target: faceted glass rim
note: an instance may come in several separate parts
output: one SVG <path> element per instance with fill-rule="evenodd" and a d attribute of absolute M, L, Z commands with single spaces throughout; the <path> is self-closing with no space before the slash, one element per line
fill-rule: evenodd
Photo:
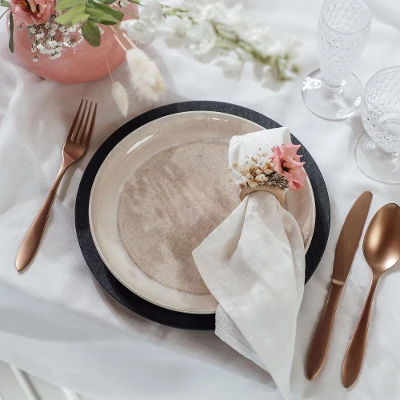
<path fill-rule="evenodd" d="M 370 112 L 368 111 L 366 98 L 367 96 L 367 91 L 370 89 L 371 85 L 375 84 L 376 80 L 380 77 L 389 73 L 396 72 L 400 74 L 400 65 L 396 66 L 393 66 L 382 69 L 375 73 L 368 81 L 365 86 L 362 101 L 362 112 L 364 112 L 375 125 L 379 126 L 382 130 L 393 133 L 397 133 L 397 131 L 384 127 L 382 125 L 379 120 L 371 116 Z"/>
<path fill-rule="evenodd" d="M 357 31 L 353 32 L 343 32 L 333 28 L 328 24 L 324 16 L 326 7 L 331 3 L 335 3 L 337 0 L 325 0 L 322 6 L 321 10 L 319 14 L 319 20 L 320 24 L 323 28 L 336 34 L 340 36 L 345 41 L 350 41 L 355 40 L 354 37 L 357 36 L 363 37 L 367 35 L 370 29 L 372 18 L 372 13 L 369 4 L 364 0 L 348 0 L 361 4 L 365 7 L 368 12 L 369 16 L 368 20 L 362 28 Z"/>

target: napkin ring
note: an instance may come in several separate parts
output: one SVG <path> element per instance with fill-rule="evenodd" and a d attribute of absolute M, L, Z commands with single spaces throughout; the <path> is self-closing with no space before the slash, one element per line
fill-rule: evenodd
<path fill-rule="evenodd" d="M 239 196 L 241 201 L 243 201 L 246 196 L 254 192 L 259 191 L 263 191 L 268 192 L 274 195 L 280 203 L 281 204 L 283 204 L 285 200 L 285 196 L 286 192 L 285 191 L 274 186 L 266 185 L 260 185 L 252 188 L 247 186 L 245 187 L 241 187 L 239 191 Z"/>

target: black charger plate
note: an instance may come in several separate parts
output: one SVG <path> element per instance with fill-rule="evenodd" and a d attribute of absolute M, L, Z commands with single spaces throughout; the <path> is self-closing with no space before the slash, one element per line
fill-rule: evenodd
<path fill-rule="evenodd" d="M 141 126 L 156 119 L 172 114 L 193 111 L 215 111 L 235 115 L 254 122 L 267 129 L 281 127 L 278 123 L 259 113 L 243 107 L 227 103 L 204 101 L 194 101 L 166 105 L 147 112 L 129 121 L 110 136 L 99 148 L 90 161 L 84 173 L 78 190 L 75 209 L 75 222 L 79 245 L 86 261 L 93 274 L 106 291 L 120 303 L 132 311 L 150 320 L 166 325 L 184 329 L 204 330 L 215 329 L 215 314 L 190 314 L 169 310 L 153 304 L 132 293 L 114 277 L 103 262 L 96 249 L 91 233 L 89 223 L 89 202 L 91 189 L 98 170 L 107 156 L 118 143 L 128 135 Z M 311 182 L 315 196 L 316 216 L 314 235 L 306 257 L 306 266 L 305 283 L 309 280 L 315 271 L 325 250 L 330 228 L 330 204 L 325 182 L 317 165 L 303 145 L 298 153 L 304 154 L 302 160 L 306 162 L 305 167 Z M 295 138 L 292 134 L 292 143 L 297 144 L 302 144 Z"/>

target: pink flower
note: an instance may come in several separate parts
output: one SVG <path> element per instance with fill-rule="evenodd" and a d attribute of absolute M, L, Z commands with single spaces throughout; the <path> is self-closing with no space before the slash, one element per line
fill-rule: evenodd
<path fill-rule="evenodd" d="M 273 165 L 275 171 L 280 174 L 284 176 L 288 181 L 290 189 L 296 191 L 304 188 L 307 175 L 303 168 L 304 162 L 300 161 L 301 156 L 297 154 L 297 150 L 302 146 L 298 145 L 289 144 L 287 145 L 284 144 L 280 146 L 276 146 L 272 148 L 273 154 L 271 158 Z"/>
<path fill-rule="evenodd" d="M 55 0 L 11 0 L 10 5 L 11 11 L 13 15 L 28 25 L 34 25 L 46 23 L 55 10 Z"/>

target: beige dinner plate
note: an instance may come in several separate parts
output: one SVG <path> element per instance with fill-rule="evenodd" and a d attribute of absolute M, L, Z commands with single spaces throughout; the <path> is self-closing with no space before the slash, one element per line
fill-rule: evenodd
<path fill-rule="evenodd" d="M 118 209 L 121 194 L 127 181 L 154 155 L 165 149 L 197 142 L 229 141 L 232 136 L 253 132 L 264 128 L 255 123 L 233 115 L 208 111 L 190 111 L 166 116 L 148 123 L 135 130 L 121 141 L 109 154 L 102 164 L 96 176 L 91 192 L 89 206 L 90 229 L 97 251 L 110 272 L 126 287 L 137 295 L 152 303 L 165 308 L 186 313 L 208 314 L 215 313 L 217 305 L 215 298 L 210 294 L 194 294 L 162 285 L 145 273 L 135 263 L 127 251 L 120 236 L 118 224 Z M 309 247 L 314 232 L 315 216 L 314 194 L 308 178 L 305 190 L 295 192 L 289 191 L 286 197 L 285 206 L 292 214 L 299 224 L 303 237 L 306 251 Z"/>

